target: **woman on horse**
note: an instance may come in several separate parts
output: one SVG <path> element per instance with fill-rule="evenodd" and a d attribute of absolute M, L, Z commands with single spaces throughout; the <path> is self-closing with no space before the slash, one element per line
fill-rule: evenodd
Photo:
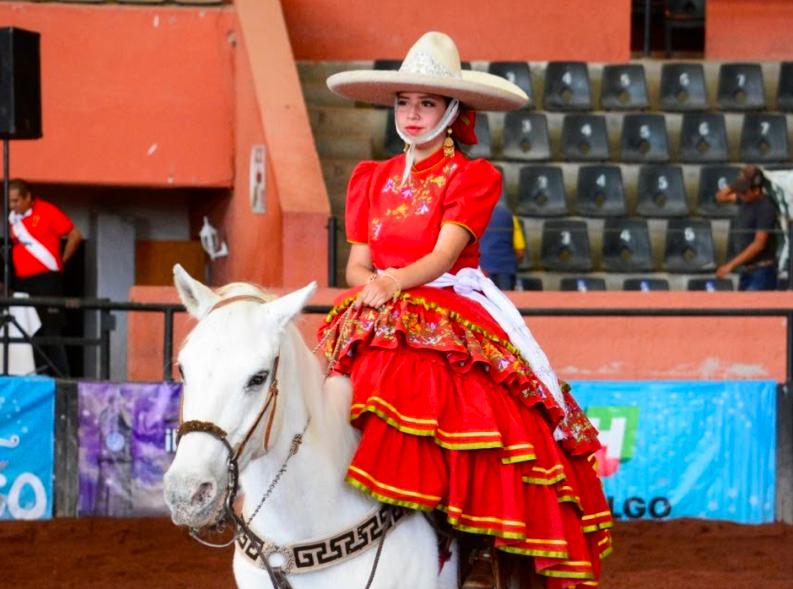
<path fill-rule="evenodd" d="M 353 391 L 351 419 L 361 433 L 360 445 L 347 472 L 347 481 L 380 501 L 426 511 L 439 510 L 453 529 L 483 538 L 497 552 L 532 557 L 534 571 L 546 577 L 546 587 L 563 588 L 598 585 L 601 558 L 610 550 L 611 514 L 596 473 L 597 432 L 555 374 L 513 304 L 478 270 L 479 240 L 501 193 L 501 175 L 488 161 L 468 159 L 457 146 L 476 143 L 474 131 L 475 111 L 507 111 L 526 105 L 526 93 L 502 78 L 475 71 L 462 71 L 454 40 L 439 32 L 425 34 L 409 51 L 399 71 L 349 71 L 330 76 L 327 84 L 334 93 L 358 101 L 395 107 L 396 130 L 405 142 L 405 152 L 384 162 L 362 162 L 353 171 L 347 194 L 346 230 L 351 249 L 346 275 L 352 289 L 339 300 L 319 332 L 333 372 L 350 377 Z M 463 587 L 484 587 L 493 582 L 475 566 Z"/>

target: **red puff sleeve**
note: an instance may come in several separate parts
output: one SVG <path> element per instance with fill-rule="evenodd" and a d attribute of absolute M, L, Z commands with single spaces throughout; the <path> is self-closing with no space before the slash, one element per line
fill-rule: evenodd
<path fill-rule="evenodd" d="M 502 185 L 501 173 L 486 160 L 479 159 L 470 162 L 461 172 L 453 176 L 446 191 L 443 207 L 442 223 L 453 223 L 461 226 L 471 233 L 476 242 L 481 237 L 490 219 L 493 209 L 500 197 Z"/>
<path fill-rule="evenodd" d="M 345 216 L 345 221 L 347 241 L 354 244 L 368 244 L 369 206 L 369 197 L 372 175 L 377 163 L 369 161 L 365 161 L 358 164 L 353 171 L 348 185 Z"/>

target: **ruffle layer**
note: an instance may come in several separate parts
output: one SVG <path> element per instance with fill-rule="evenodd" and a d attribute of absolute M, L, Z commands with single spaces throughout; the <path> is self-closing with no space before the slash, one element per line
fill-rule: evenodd
<path fill-rule="evenodd" d="M 332 311 L 321 334 L 326 355 L 335 362 L 334 371 L 351 376 L 353 388 L 352 421 L 362 432 L 362 440 L 348 470 L 347 481 L 381 501 L 427 511 L 437 509 L 444 511 L 450 524 L 459 530 L 494 536 L 497 549 L 533 557 L 536 570 L 547 577 L 548 587 L 561 588 L 597 585 L 601 557 L 610 550 L 611 515 L 595 471 L 594 451 L 599 448 L 595 430 L 566 390 L 567 415 L 512 347 L 499 327 L 476 305 L 444 290 L 421 289 L 430 292 L 409 292 L 380 309 L 350 309 L 350 297 Z M 560 444 L 554 440 L 553 431 L 560 424 L 566 439 Z"/>

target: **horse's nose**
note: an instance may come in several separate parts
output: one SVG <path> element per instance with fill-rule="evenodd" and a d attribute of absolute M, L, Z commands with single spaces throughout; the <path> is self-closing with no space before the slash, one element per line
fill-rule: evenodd
<path fill-rule="evenodd" d="M 190 505 L 194 508 L 199 510 L 213 501 L 216 494 L 216 487 L 214 482 L 206 481 L 199 484 L 197 490 L 194 492 L 190 501 Z"/>
<path fill-rule="evenodd" d="M 165 481 L 165 495 L 166 503 L 171 507 L 173 511 L 199 513 L 212 504 L 217 498 L 217 484 L 214 480 L 192 476 L 175 476 L 166 474 Z"/>

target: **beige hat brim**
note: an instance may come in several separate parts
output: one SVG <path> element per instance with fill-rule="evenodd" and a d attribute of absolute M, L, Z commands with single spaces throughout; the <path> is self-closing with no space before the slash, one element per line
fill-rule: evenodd
<path fill-rule="evenodd" d="M 386 106 L 393 106 L 397 92 L 424 92 L 459 99 L 463 105 L 478 111 L 506 111 L 520 108 L 528 103 L 528 97 L 519 87 L 503 78 L 483 72 L 463 70 L 460 78 L 447 78 L 406 73 L 395 70 L 354 70 L 331 75 L 327 81 L 328 88 L 336 94 L 357 101 Z"/>

